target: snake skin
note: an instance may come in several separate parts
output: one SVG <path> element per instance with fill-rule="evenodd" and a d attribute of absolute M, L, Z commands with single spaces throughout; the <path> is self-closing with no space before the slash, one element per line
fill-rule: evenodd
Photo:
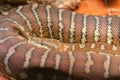
<path fill-rule="evenodd" d="M 78 78 L 75 80 L 77 80 L 81 78 L 87 78 L 93 80 L 101 80 L 113 78 L 120 78 L 120 55 L 119 57 L 120 51 L 120 35 L 120 29 L 119 24 L 120 26 L 120 21 L 119 16 L 95 16 L 79 14 L 68 10 L 60 9 L 57 8 L 53 6 L 40 4 L 32 4 L 30 5 L 20 6 L 17 8 L 10 10 L 6 16 L 0 16 L 0 75 L 4 76 L 9 80 L 31 80 L 25 75 L 29 75 L 31 71 L 30 72 L 31 68 L 35 68 L 36 67 L 42 69 L 51 69 L 65 73 L 70 77 L 73 78 L 71 77 Z M 50 80 L 62 80 L 58 79 L 54 78 Z M 61 79 L 63 80 L 70 80 L 72 79 Z M 42 80 L 46 80 L 48 79 L 44 79 Z M 25 72 L 30 71 L 27 73 Z"/>

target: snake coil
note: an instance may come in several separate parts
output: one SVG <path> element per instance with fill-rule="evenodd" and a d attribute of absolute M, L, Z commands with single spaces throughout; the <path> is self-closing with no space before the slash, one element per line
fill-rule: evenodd
<path fill-rule="evenodd" d="M 120 51 L 120 45 L 119 47 L 120 41 L 120 17 L 118 16 L 95 16 L 79 14 L 76 13 L 68 10 L 61 9 L 57 9 L 56 7 L 48 5 L 38 4 L 29 4 L 31 5 L 18 6 L 20 7 L 10 10 L 6 16 L 0 16 L 0 72 L 2 76 L 6 76 L 7 78 L 12 80 L 11 77 L 13 77 L 17 79 L 17 80 L 21 80 L 23 77 L 19 76 L 23 73 L 25 73 L 25 71 L 35 67 L 42 68 L 48 68 L 56 70 L 59 70 L 77 78 L 86 78 L 90 79 L 97 80 L 105 79 L 115 77 L 120 77 L 120 55 L 119 57 Z"/>

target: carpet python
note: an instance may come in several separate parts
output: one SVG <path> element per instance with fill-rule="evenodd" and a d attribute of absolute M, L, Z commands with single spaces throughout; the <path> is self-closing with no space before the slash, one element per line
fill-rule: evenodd
<path fill-rule="evenodd" d="M 54 78 L 50 79 L 42 79 L 45 80 L 71 80 L 73 79 L 69 79 L 73 77 L 77 78 L 76 80 L 80 80 L 79 78 L 86 78 L 92 80 L 99 80 L 110 79 L 115 77 L 119 78 L 120 76 L 120 61 L 119 63 L 120 57 L 120 21 L 120 17 L 118 16 L 96 16 L 80 14 L 77 13 L 72 11 L 61 9 L 59 9 L 53 6 L 41 4 L 30 4 L 28 5 L 20 6 L 16 8 L 11 10 L 4 16 L 0 15 L 0 75 L 4 76 L 5 77 L 9 80 L 38 80 L 34 78 L 33 79 L 29 79 L 27 78 L 35 76 L 36 72 L 30 76 L 29 75 L 33 67 L 34 68 L 39 68 L 45 75 L 50 72 L 46 70 L 44 72 L 42 69 L 52 69 L 51 73 L 49 74 L 50 76 L 53 71 L 54 70 L 59 71 L 67 74 L 70 78 L 68 79 L 62 78 L 64 79 L 57 79 L 56 75 Z M 38 71 L 40 70 L 33 70 L 33 72 L 36 71 L 40 72 Z M 42 76 L 38 74 L 40 76 L 36 76 L 38 77 Z M 59 74 L 59 76 L 61 75 L 63 74 Z"/>

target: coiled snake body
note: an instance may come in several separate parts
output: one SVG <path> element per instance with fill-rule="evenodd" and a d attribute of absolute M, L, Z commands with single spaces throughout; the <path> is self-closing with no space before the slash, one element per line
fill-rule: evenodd
<path fill-rule="evenodd" d="M 37 67 L 42 68 L 48 68 L 61 71 L 67 73 L 71 76 L 77 77 L 79 78 L 84 77 L 89 79 L 98 80 L 110 78 L 115 77 L 120 77 L 120 55 L 119 57 L 120 51 L 120 45 L 119 47 L 120 41 L 120 21 L 119 16 L 95 16 L 79 14 L 66 10 L 62 9 L 58 9 L 53 6 L 48 5 L 36 4 L 32 4 L 30 5 L 20 6 L 17 8 L 10 10 L 6 16 L 0 16 L 0 72 L 2 76 L 6 76 L 8 79 L 12 77 L 14 77 L 21 80 L 20 73 L 21 73 L 31 68 Z"/>

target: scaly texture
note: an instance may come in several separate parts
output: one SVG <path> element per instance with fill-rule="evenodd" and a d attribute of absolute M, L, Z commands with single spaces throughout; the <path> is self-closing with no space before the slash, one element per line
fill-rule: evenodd
<path fill-rule="evenodd" d="M 27 75 L 31 74 L 25 72 L 31 70 L 31 68 L 39 68 L 43 69 L 44 68 L 62 71 L 63 72 L 69 74 L 70 77 L 81 78 L 86 78 L 94 80 L 100 80 L 109 78 L 120 77 L 120 61 L 119 63 L 120 58 L 119 54 L 120 50 L 119 43 L 119 37 L 120 33 L 119 32 L 120 28 L 119 25 L 120 21 L 119 16 L 96 16 L 77 14 L 77 13 L 66 10 L 60 9 L 55 8 L 54 6 L 38 4 L 32 4 L 30 5 L 20 6 L 17 8 L 10 10 L 6 16 L 0 16 L 0 71 L 1 75 L 6 77 L 7 78 L 12 80 L 11 77 L 13 77 L 17 79 L 18 80 L 24 79 L 25 78 L 29 80 Z M 56 80 L 56 78 L 52 79 Z M 55 40 L 58 39 L 59 41 Z"/>

